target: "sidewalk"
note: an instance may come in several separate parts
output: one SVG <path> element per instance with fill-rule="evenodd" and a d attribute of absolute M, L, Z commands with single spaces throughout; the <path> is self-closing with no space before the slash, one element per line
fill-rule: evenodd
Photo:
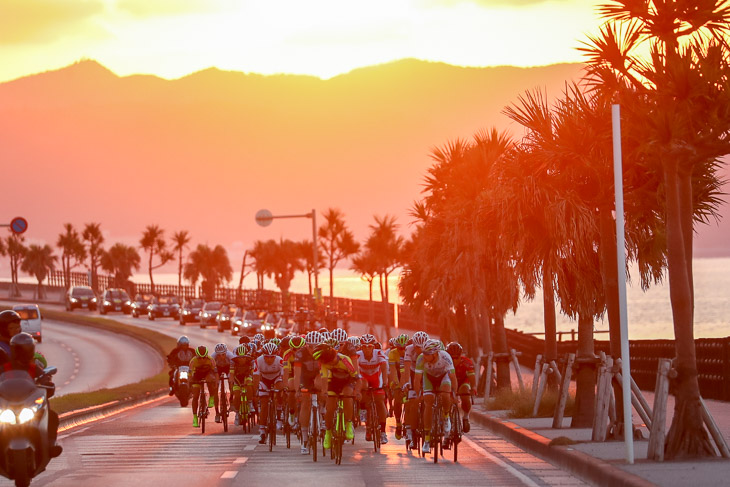
<path fill-rule="evenodd" d="M 644 440 L 634 440 L 635 463 L 631 465 L 626 463 L 625 445 L 623 441 L 591 442 L 592 429 L 588 428 L 573 429 L 569 427 L 571 418 L 565 418 L 562 429 L 551 429 L 552 418 L 509 419 L 506 411 L 486 411 L 480 398 L 474 408 L 471 418 L 529 451 L 596 485 L 607 486 L 645 487 L 654 485 L 670 487 L 713 487 L 730 484 L 730 461 L 720 458 L 697 461 L 655 462 L 647 460 L 648 431 L 634 412 L 634 424 L 642 429 Z M 730 403 L 706 400 L 706 404 L 726 440 L 730 442 Z M 567 437 L 579 443 L 568 446 L 549 446 L 549 442 L 556 437 Z M 667 431 L 674 411 L 674 398 L 670 395 L 667 410 Z M 653 406 L 653 393 L 643 392 L 647 401 Z"/>

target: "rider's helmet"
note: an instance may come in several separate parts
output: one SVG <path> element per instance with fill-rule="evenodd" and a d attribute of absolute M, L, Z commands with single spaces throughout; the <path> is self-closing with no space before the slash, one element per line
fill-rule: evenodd
<path fill-rule="evenodd" d="M 246 344 L 250 343 L 250 338 L 247 336 L 243 336 L 239 338 L 239 344 Z"/>
<path fill-rule="evenodd" d="M 361 346 L 361 341 L 359 337 L 355 336 L 350 336 L 347 341 L 356 349 L 359 349 Z"/>
<path fill-rule="evenodd" d="M 208 356 L 208 350 L 206 346 L 202 345 L 201 345 L 196 348 L 196 355 L 199 357 L 203 358 Z"/>
<path fill-rule="evenodd" d="M 395 346 L 395 337 L 391 337 L 393 338 L 388 339 L 388 343 L 390 348 L 396 347 Z"/>
<path fill-rule="evenodd" d="M 318 345 L 313 353 L 313 358 L 322 362 L 327 363 L 332 362 L 336 358 L 337 354 L 336 350 L 327 345 L 323 343 Z"/>
<path fill-rule="evenodd" d="M 223 343 L 218 343 L 215 347 L 215 353 L 220 354 L 226 354 L 227 350 L 227 346 Z"/>
<path fill-rule="evenodd" d="M 394 338 L 394 345 L 399 348 L 407 347 L 406 346 L 407 344 L 409 339 L 408 335 L 404 334 L 402 334 Z"/>
<path fill-rule="evenodd" d="M 9 342 L 10 348 L 10 357 L 12 361 L 22 364 L 27 364 L 29 365 L 34 358 L 35 352 L 35 342 L 33 338 L 29 333 L 22 332 L 15 335 Z"/>
<path fill-rule="evenodd" d="M 442 351 L 446 351 L 446 345 L 442 342 L 444 341 L 438 340 L 440 349 Z"/>
<path fill-rule="evenodd" d="M 324 334 L 325 333 L 329 333 L 329 330 L 325 327 L 323 327 L 318 330 L 319 332 Z"/>
<path fill-rule="evenodd" d="M 259 342 L 263 342 L 265 339 L 264 335 L 261 333 L 256 333 L 253 338 L 254 341 L 258 340 Z"/>
<path fill-rule="evenodd" d="M 362 346 L 373 346 L 375 345 L 377 341 L 374 335 L 367 333 L 360 337 L 360 342 Z"/>
<path fill-rule="evenodd" d="M 422 351 L 424 355 L 432 355 L 438 353 L 440 349 L 440 345 L 438 340 L 428 340 L 424 345 Z"/>
<path fill-rule="evenodd" d="M 334 348 L 338 347 L 338 346 L 340 343 L 337 339 L 331 336 L 325 340 L 324 343 L 325 343 L 331 347 Z"/>
<path fill-rule="evenodd" d="M 295 336 L 290 338 L 289 343 L 290 347 L 294 350 L 300 349 L 304 346 L 306 342 L 304 338 L 300 336 Z"/>
<path fill-rule="evenodd" d="M 413 345 L 417 347 L 422 348 L 429 339 L 429 338 L 428 334 L 422 331 L 415 332 L 412 338 L 413 342 Z"/>
<path fill-rule="evenodd" d="M 250 354 L 248 346 L 246 344 L 242 344 L 237 347 L 235 351 L 237 356 L 239 356 L 244 357 L 249 355 Z"/>
<path fill-rule="evenodd" d="M 186 348 L 189 347 L 190 342 L 187 336 L 180 336 L 178 340 L 177 341 L 177 346 Z"/>
<path fill-rule="evenodd" d="M 270 356 L 275 355 L 278 349 L 278 348 L 275 344 L 270 342 L 271 343 L 266 343 L 263 347 L 263 351 L 264 355 Z"/>
<path fill-rule="evenodd" d="M 278 338 L 274 337 L 269 340 L 269 343 L 272 343 L 276 345 L 278 349 L 281 345 L 282 342 L 283 341 Z"/>
<path fill-rule="evenodd" d="M 305 338 L 306 342 L 311 345 L 315 346 L 321 344 L 324 340 L 324 338 L 320 332 L 316 331 L 311 331 L 309 332 L 308 332 Z"/>
<path fill-rule="evenodd" d="M 449 343 L 446 350 L 449 355 L 455 360 L 462 356 L 463 351 L 463 347 L 457 342 L 453 342 Z"/>
<path fill-rule="evenodd" d="M 325 331 L 321 331 L 321 329 L 319 333 L 322 335 L 324 341 L 328 340 L 331 337 L 330 332 L 325 329 Z"/>
<path fill-rule="evenodd" d="M 336 339 L 339 343 L 341 343 L 347 340 L 348 335 L 346 331 L 345 330 L 341 328 L 337 328 L 330 333 L 331 337 Z"/>
<path fill-rule="evenodd" d="M 250 355 L 254 355 L 257 351 L 257 347 L 255 342 L 252 342 L 246 345 L 248 346 Z"/>
<path fill-rule="evenodd" d="M 0 313 L 0 335 L 8 335 L 8 329 L 10 324 L 15 323 L 20 324 L 21 320 L 20 315 L 16 312 L 12 310 L 5 310 Z"/>

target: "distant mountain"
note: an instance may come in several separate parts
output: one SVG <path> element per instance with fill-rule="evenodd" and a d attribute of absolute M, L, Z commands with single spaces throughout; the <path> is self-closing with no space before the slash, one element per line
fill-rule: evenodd
<path fill-rule="evenodd" d="M 83 61 L 67 67 L 0 84 L 0 158 L 5 185 L 1 202 L 6 221 L 19 214 L 30 220 L 29 237 L 54 242 L 64 223 L 100 222 L 110 242 L 126 240 L 134 244 L 147 224 L 159 224 L 170 233 L 185 228 L 196 242 L 220 243 L 239 255 L 257 239 L 274 238 L 311 239 L 311 228 L 305 221 L 277 221 L 267 229 L 256 226 L 253 216 L 258 209 L 267 208 L 276 214 L 291 214 L 336 207 L 342 209 L 358 239 L 364 239 L 373 215 L 394 214 L 407 233 L 408 211 L 419 194 L 432 149 L 456 138 L 469 138 L 476 132 L 493 126 L 522 133 L 500 111 L 528 89 L 543 87 L 550 96 L 559 96 L 566 82 L 580 77 L 581 65 L 567 64 L 530 68 L 501 67 L 467 68 L 407 59 L 360 69 L 328 80 L 296 75 L 266 76 L 208 69 L 172 81 L 146 75 L 119 77 L 95 61 Z M 713 255 L 730 255 L 727 224 L 722 224 L 709 252 Z M 696 247 L 699 254 L 708 250 L 701 237 Z"/>

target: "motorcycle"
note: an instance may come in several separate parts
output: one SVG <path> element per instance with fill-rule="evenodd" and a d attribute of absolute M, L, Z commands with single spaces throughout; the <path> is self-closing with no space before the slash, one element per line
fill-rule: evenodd
<path fill-rule="evenodd" d="M 54 389 L 53 385 L 44 385 L 40 383 L 57 372 L 56 367 L 47 367 L 35 381 L 27 371 L 19 370 L 6 371 L 0 378 L 0 475 L 15 481 L 16 487 L 27 487 L 33 478 L 44 471 L 50 460 L 49 447 L 49 421 L 48 390 Z"/>
<path fill-rule="evenodd" d="M 179 366 L 175 373 L 175 394 L 180 403 L 181 407 L 186 407 L 191 396 L 190 379 L 190 370 L 188 366 Z"/>

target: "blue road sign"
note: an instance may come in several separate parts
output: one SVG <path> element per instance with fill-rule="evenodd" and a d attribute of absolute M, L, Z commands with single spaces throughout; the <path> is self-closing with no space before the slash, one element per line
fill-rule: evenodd
<path fill-rule="evenodd" d="M 16 217 L 11 221 L 10 226 L 12 232 L 16 234 L 21 234 L 25 232 L 28 228 L 28 224 L 27 220 L 22 217 Z"/>

